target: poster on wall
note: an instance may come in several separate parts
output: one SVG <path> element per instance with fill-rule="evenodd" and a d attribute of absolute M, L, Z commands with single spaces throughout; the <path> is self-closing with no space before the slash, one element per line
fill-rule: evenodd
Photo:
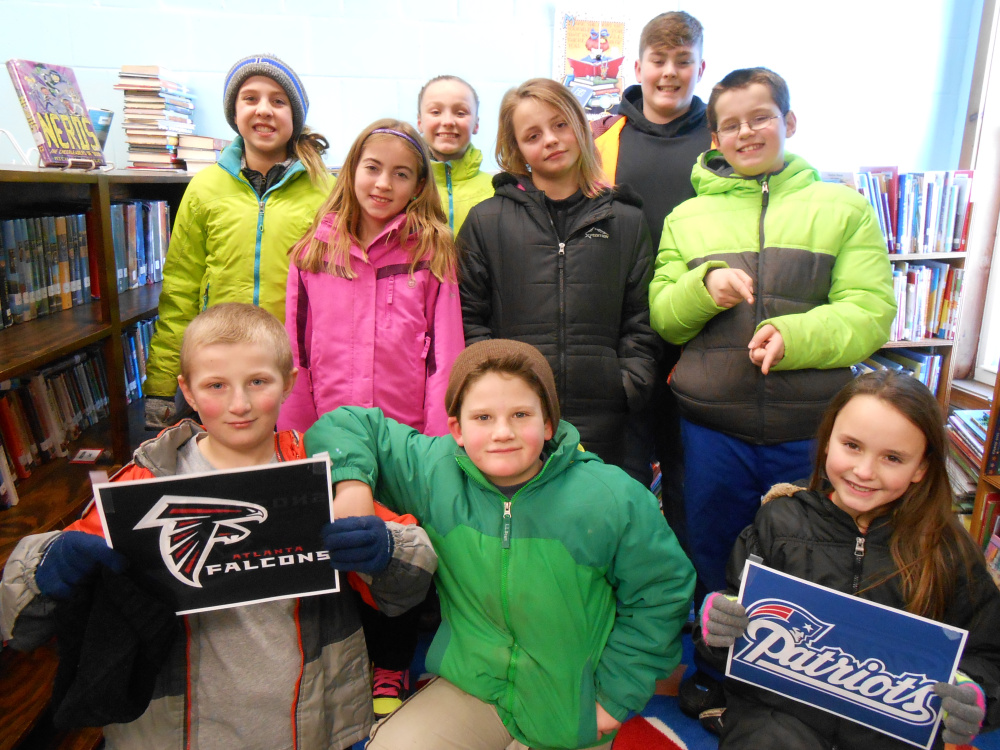
<path fill-rule="evenodd" d="M 339 592 L 339 573 L 330 566 L 328 551 L 322 545 L 319 529 L 333 518 L 328 456 L 324 454 L 312 458 L 238 469 L 188 474 L 170 477 L 94 484 L 96 505 L 108 545 L 125 555 L 133 568 L 141 573 L 172 606 L 179 615 L 289 598 Z"/>
<path fill-rule="evenodd" d="M 628 23 L 622 16 L 610 17 L 592 13 L 578 12 L 570 8 L 557 8 L 554 25 L 553 78 L 568 86 L 583 106 L 588 118 L 593 120 L 616 112 L 627 83 L 625 77 L 630 75 L 634 64 L 634 48 L 638 41 L 632 38 L 634 24 Z"/>

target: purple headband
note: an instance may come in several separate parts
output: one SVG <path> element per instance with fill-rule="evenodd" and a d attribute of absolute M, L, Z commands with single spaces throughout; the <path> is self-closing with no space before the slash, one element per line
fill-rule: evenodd
<path fill-rule="evenodd" d="M 421 155 L 424 162 L 425 168 L 429 173 L 429 168 L 427 156 L 423 148 L 419 142 L 409 135 L 404 132 L 388 128 L 378 128 L 373 130 L 370 134 L 382 133 L 385 134 L 391 134 L 404 139 L 411 143 L 414 147 Z"/>

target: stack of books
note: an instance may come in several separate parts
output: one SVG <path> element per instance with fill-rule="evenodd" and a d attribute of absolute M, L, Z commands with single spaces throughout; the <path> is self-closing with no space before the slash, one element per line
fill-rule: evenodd
<path fill-rule="evenodd" d="M 946 431 L 949 442 L 949 452 L 946 462 L 949 478 L 957 504 L 963 513 L 971 512 L 984 452 L 988 417 L 988 410 L 954 409 L 951 414 L 946 425 Z"/>
<path fill-rule="evenodd" d="M 184 166 L 177 154 L 179 135 L 193 133 L 194 96 L 186 87 L 172 80 L 169 73 L 156 65 L 124 65 L 121 69 L 118 82 L 113 88 L 124 91 L 124 125 L 128 147 L 129 168 L 138 169 L 166 169 L 183 170 Z"/>
<path fill-rule="evenodd" d="M 887 348 L 878 351 L 862 362 L 854 366 L 857 375 L 880 370 L 893 370 L 917 379 L 936 395 L 941 372 L 942 356 L 928 349 Z"/>
<path fill-rule="evenodd" d="M 189 134 L 181 134 L 178 139 L 177 156 L 185 162 L 186 171 L 192 173 L 197 172 L 217 162 L 221 153 L 232 141 L 208 136 Z"/>

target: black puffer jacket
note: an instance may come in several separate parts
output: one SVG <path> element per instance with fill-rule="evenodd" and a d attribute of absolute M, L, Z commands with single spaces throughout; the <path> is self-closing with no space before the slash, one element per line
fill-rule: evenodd
<path fill-rule="evenodd" d="M 892 526 L 890 515 L 876 518 L 863 538 L 852 518 L 821 493 L 785 485 L 772 490 L 753 523 L 741 533 L 730 558 L 727 576 L 731 594 L 737 592 L 744 563 L 750 554 L 761 556 L 764 565 L 814 583 L 897 609 L 905 609 L 896 578 L 876 586 L 895 570 L 889 547 Z M 794 747 L 804 750 L 883 750 L 913 747 L 861 725 L 745 683 L 726 680 L 727 706 L 720 748 Z M 945 615 L 939 621 L 970 631 L 958 668 L 978 683 L 987 695 L 988 705 L 983 732 L 999 726 L 1000 717 L 1000 594 L 982 563 L 969 578 L 961 574 Z M 696 631 L 695 638 L 700 652 L 724 670 L 727 649 L 709 649 Z M 860 537 L 864 539 L 860 578 L 855 584 L 856 546 Z M 938 736 L 933 748 L 944 747 Z"/>
<path fill-rule="evenodd" d="M 546 356 L 555 374 L 563 417 L 579 429 L 584 447 L 596 453 L 608 463 L 621 464 L 623 457 L 622 442 L 626 415 L 645 406 L 655 380 L 658 337 L 649 325 L 648 287 L 652 274 L 652 248 L 639 197 L 624 185 L 585 201 L 573 214 L 562 249 L 545 204 L 545 196 L 526 179 L 522 182 L 509 173 L 494 176 L 495 196 L 473 207 L 457 239 L 464 256 L 460 287 L 466 343 L 488 338 L 510 338 L 534 345 Z"/>

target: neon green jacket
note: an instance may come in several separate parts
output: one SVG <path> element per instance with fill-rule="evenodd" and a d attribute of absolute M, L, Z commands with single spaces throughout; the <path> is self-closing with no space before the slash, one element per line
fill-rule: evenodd
<path fill-rule="evenodd" d="M 186 326 L 199 312 L 216 303 L 233 301 L 251 303 L 266 308 L 283 322 L 290 247 L 303 236 L 332 187 L 332 180 L 322 188 L 313 187 L 301 162 L 294 162 L 281 181 L 259 198 L 240 172 L 243 142 L 238 135 L 222 154 L 218 163 L 196 174 L 186 189 L 174 224 L 163 273 L 164 277 L 159 300 L 159 318 L 151 343 L 144 391 L 151 396 L 172 397 L 176 390 L 181 339 Z"/>
<path fill-rule="evenodd" d="M 448 217 L 449 225 L 456 237 L 471 207 L 494 195 L 491 173 L 479 171 L 483 156 L 480 150 L 470 144 L 461 158 L 455 161 L 440 162 L 432 160 L 431 167 L 442 203 L 443 210 Z"/>
<path fill-rule="evenodd" d="M 480 472 L 451 436 L 430 438 L 383 416 L 381 410 L 345 406 L 322 416 L 306 434 L 307 452 L 329 451 L 334 458 L 332 481 L 359 480 L 368 483 L 381 503 L 415 514 L 440 557 L 436 578 L 443 620 L 427 655 L 427 669 L 495 707 L 508 732 L 529 747 L 578 748 L 597 744 L 596 702 L 619 720 L 642 709 L 653 693 L 656 679 L 669 675 L 681 658 L 680 630 L 687 617 L 694 584 L 693 570 L 649 491 L 620 470 L 579 449 L 578 431 L 563 421 L 546 447 L 548 457 L 541 471 L 509 500 Z"/>
<path fill-rule="evenodd" d="M 887 341 L 896 309 L 886 245 L 873 210 L 860 194 L 841 185 L 820 182 L 817 172 L 801 158 L 786 153 L 786 166 L 777 173 L 755 178 L 737 176 L 716 150 L 702 154 L 691 172 L 697 196 L 679 205 L 666 219 L 650 293 L 651 325 L 668 341 L 685 347 L 669 380 L 686 419 L 757 445 L 812 438 L 826 403 L 851 377 L 849 366 L 868 357 Z M 728 310 L 715 304 L 703 283 L 707 271 L 721 267 L 741 268 L 753 279 L 754 303 L 741 302 Z M 757 328 L 769 323 L 781 332 L 785 354 L 766 377 L 749 359 L 747 346 Z"/>

